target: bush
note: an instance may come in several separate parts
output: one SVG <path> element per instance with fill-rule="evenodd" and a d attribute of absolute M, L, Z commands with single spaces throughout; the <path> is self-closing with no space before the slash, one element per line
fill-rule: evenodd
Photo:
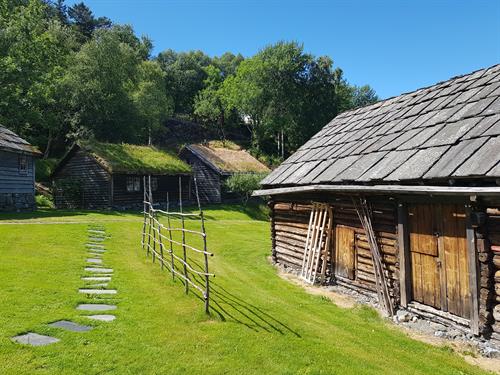
<path fill-rule="evenodd" d="M 37 207 L 42 208 L 54 208 L 54 204 L 52 200 L 48 197 L 43 195 L 36 195 L 35 198 L 36 203 Z"/>
<path fill-rule="evenodd" d="M 228 191 L 238 194 L 243 200 L 245 204 L 248 200 L 254 191 L 260 188 L 260 181 L 268 175 L 264 173 L 256 173 L 254 174 L 235 174 L 229 177 L 225 182 L 225 186 Z"/>

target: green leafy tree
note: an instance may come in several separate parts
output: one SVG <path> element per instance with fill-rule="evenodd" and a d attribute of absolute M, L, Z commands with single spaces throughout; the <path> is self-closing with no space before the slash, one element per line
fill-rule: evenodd
<path fill-rule="evenodd" d="M 159 65 L 156 61 L 143 61 L 140 65 L 138 70 L 139 80 L 137 87 L 132 96 L 140 119 L 140 123 L 143 127 L 142 131 L 147 134 L 148 140 L 148 144 L 152 144 L 152 135 L 159 131 L 164 120 L 172 114 L 173 110 L 173 101 L 171 97 L 167 95 L 166 89 L 164 83 L 164 73 Z"/>
<path fill-rule="evenodd" d="M 49 155 L 53 138 L 59 133 L 64 123 L 65 114 L 60 104 L 62 94 L 61 83 L 67 66 L 69 53 L 77 46 L 70 30 L 60 22 L 58 18 L 53 16 L 49 6 L 40 0 L 27 0 L 25 1 L 5 1 L 0 8 L 0 83 L 0 121 L 36 144 L 45 144 L 45 157 Z"/>
<path fill-rule="evenodd" d="M 376 93 L 373 88 L 368 85 L 361 86 L 352 86 L 352 107 L 360 107 L 372 104 L 378 101 L 379 99 Z"/>
<path fill-rule="evenodd" d="M 157 60 L 165 73 L 165 81 L 168 92 L 172 95 L 174 102 L 174 114 L 191 116 L 194 112 L 194 104 L 195 98 L 199 91 L 203 89 L 204 85 L 204 81 L 207 77 L 205 68 L 211 64 L 211 60 L 209 56 L 200 51 L 178 52 L 171 50 L 166 50 L 158 55 Z"/>
<path fill-rule="evenodd" d="M 83 45 L 81 49 L 73 58 L 65 79 L 69 105 L 71 109 L 71 121 L 74 128 L 79 131 L 83 129 L 88 130 L 94 134 L 97 139 L 109 141 L 135 141 L 138 135 L 137 131 L 139 116 L 132 97 L 139 80 L 139 67 L 142 61 L 141 49 L 136 46 L 141 44 L 130 28 L 128 34 L 124 36 L 124 28 L 113 27 L 109 29 L 96 30 L 90 41 Z M 135 43 L 130 43 L 129 39 L 133 39 Z"/>

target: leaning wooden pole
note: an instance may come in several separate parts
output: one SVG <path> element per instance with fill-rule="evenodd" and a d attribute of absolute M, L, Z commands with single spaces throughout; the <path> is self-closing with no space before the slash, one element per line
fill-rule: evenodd
<path fill-rule="evenodd" d="M 146 222 L 147 219 L 146 214 L 146 210 L 148 209 L 147 205 L 146 188 L 146 178 L 147 177 L 143 176 L 143 214 L 144 212 L 142 235 L 142 240 L 141 242 L 143 251 L 144 249 L 145 243 L 146 227 L 147 223 Z"/>
<path fill-rule="evenodd" d="M 185 279 L 185 292 L 187 295 L 189 291 L 189 287 L 187 279 L 188 279 L 187 266 L 187 258 L 185 242 L 185 228 L 184 215 L 182 215 L 183 211 L 182 200 L 182 181 L 180 176 L 179 178 L 179 210 L 181 214 L 181 216 L 182 239 L 183 263 L 183 271 Z"/>
<path fill-rule="evenodd" d="M 169 212 L 170 205 L 169 194 L 167 191 L 167 213 L 168 213 L 167 217 L 167 221 L 169 237 L 170 241 L 169 242 L 169 248 L 171 260 L 171 265 L 172 279 L 174 282 L 175 278 L 175 268 L 174 259 L 173 246 L 172 239 L 173 239 L 171 226 L 170 215 L 170 210 Z"/>
<path fill-rule="evenodd" d="M 204 216 L 201 206 L 198 189 L 197 180 L 194 176 L 194 181 L 195 187 L 196 197 L 199 210 L 201 222 L 201 229 L 203 241 L 204 264 L 205 280 L 205 312 L 209 315 L 209 308 L 210 286 L 210 280 L 208 262 L 207 245 Z"/>

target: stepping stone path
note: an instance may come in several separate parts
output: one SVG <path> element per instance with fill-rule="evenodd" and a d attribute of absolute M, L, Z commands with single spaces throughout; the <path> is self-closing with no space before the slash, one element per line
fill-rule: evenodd
<path fill-rule="evenodd" d="M 109 315 L 105 314 L 103 315 L 93 315 L 85 316 L 88 318 L 94 320 L 109 322 L 110 322 L 116 319 L 117 318 L 113 315 Z"/>
<path fill-rule="evenodd" d="M 30 332 L 26 334 L 13 337 L 12 340 L 16 342 L 21 344 L 25 344 L 33 346 L 43 346 L 58 342 L 61 340 L 54 337 L 37 334 L 37 333 Z"/>
<path fill-rule="evenodd" d="M 78 324 L 70 321 L 62 320 L 61 321 L 57 321 L 49 324 L 49 326 L 63 329 L 75 332 L 83 332 L 88 331 L 92 329 L 92 327 Z"/>
<path fill-rule="evenodd" d="M 87 266 L 83 267 L 86 274 L 80 278 L 84 283 L 97 282 L 79 289 L 79 293 L 85 294 L 91 299 L 100 298 L 103 302 L 110 299 L 105 299 L 105 295 L 113 295 L 117 294 L 117 290 L 113 289 L 106 289 L 113 276 L 113 269 L 104 267 L 102 256 L 107 251 L 103 242 L 110 236 L 107 236 L 104 227 L 97 225 L 89 225 L 88 231 L 89 237 L 89 241 L 86 245 L 88 257 L 86 261 Z M 31 332 L 10 338 L 16 343 L 34 346 L 41 346 L 56 343 L 60 341 L 58 338 L 39 334 Z M 61 320 L 48 324 L 49 327 L 58 328 L 79 333 L 93 330 L 92 326 L 81 325 L 71 321 L 65 320 Z M 83 311 L 96 312 L 116 310 L 117 306 L 112 304 L 98 303 L 85 303 L 77 305 L 76 310 Z M 93 321 L 111 322 L 115 320 L 117 316 L 110 314 L 98 314 L 94 315 L 81 315 Z"/>

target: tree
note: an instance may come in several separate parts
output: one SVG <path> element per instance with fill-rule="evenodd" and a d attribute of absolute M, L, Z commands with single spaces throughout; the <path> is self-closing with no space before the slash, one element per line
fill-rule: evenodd
<path fill-rule="evenodd" d="M 142 61 L 142 44 L 130 28 L 127 35 L 121 26 L 108 29 L 97 30 L 90 41 L 83 45 L 81 49 L 73 58 L 65 79 L 65 83 L 67 90 L 72 124 L 76 130 L 86 129 L 92 132 L 98 139 L 108 141 L 134 141 L 144 133 L 137 130 L 139 117 L 132 96 L 139 81 L 139 67 Z"/>
<path fill-rule="evenodd" d="M 1 123 L 24 136 L 35 144 L 45 144 L 45 157 L 49 155 L 53 139 L 60 131 L 64 123 L 64 112 L 60 106 L 61 94 L 61 82 L 67 65 L 69 53 L 77 46 L 71 31 L 52 15 L 48 5 L 39 0 L 28 0 L 26 1 L 9 1 L 0 11 L 0 46 L 0 119 Z"/>
<path fill-rule="evenodd" d="M 140 124 L 143 124 L 143 132 L 147 133 L 148 140 L 148 144 L 152 144 L 152 135 L 158 131 L 163 121 L 173 113 L 173 99 L 167 95 L 164 83 L 164 73 L 159 65 L 156 61 L 143 61 L 140 65 L 138 70 L 139 80 L 137 87 L 133 94 L 133 98 L 140 120 Z"/>
<path fill-rule="evenodd" d="M 191 116 L 194 112 L 194 104 L 195 98 L 199 91 L 203 89 L 204 85 L 204 81 L 207 77 L 205 68 L 211 64 L 211 58 L 200 51 L 196 51 L 182 52 L 178 53 L 172 50 L 166 50 L 158 55 L 157 60 L 165 73 L 165 83 L 168 91 L 172 96 L 174 100 L 174 113 L 180 115 L 186 115 Z"/>
<path fill-rule="evenodd" d="M 378 101 L 379 99 L 374 90 L 368 85 L 362 86 L 352 86 L 352 107 L 357 108 L 355 107 L 360 107 L 372 104 Z"/>
<path fill-rule="evenodd" d="M 109 28 L 111 27 L 112 23 L 110 19 L 106 17 L 101 17 L 95 18 L 91 10 L 82 2 L 80 2 L 72 6 L 67 9 L 67 13 L 70 20 L 75 29 L 79 32 L 82 41 L 85 41 L 91 38 L 95 30 Z"/>

